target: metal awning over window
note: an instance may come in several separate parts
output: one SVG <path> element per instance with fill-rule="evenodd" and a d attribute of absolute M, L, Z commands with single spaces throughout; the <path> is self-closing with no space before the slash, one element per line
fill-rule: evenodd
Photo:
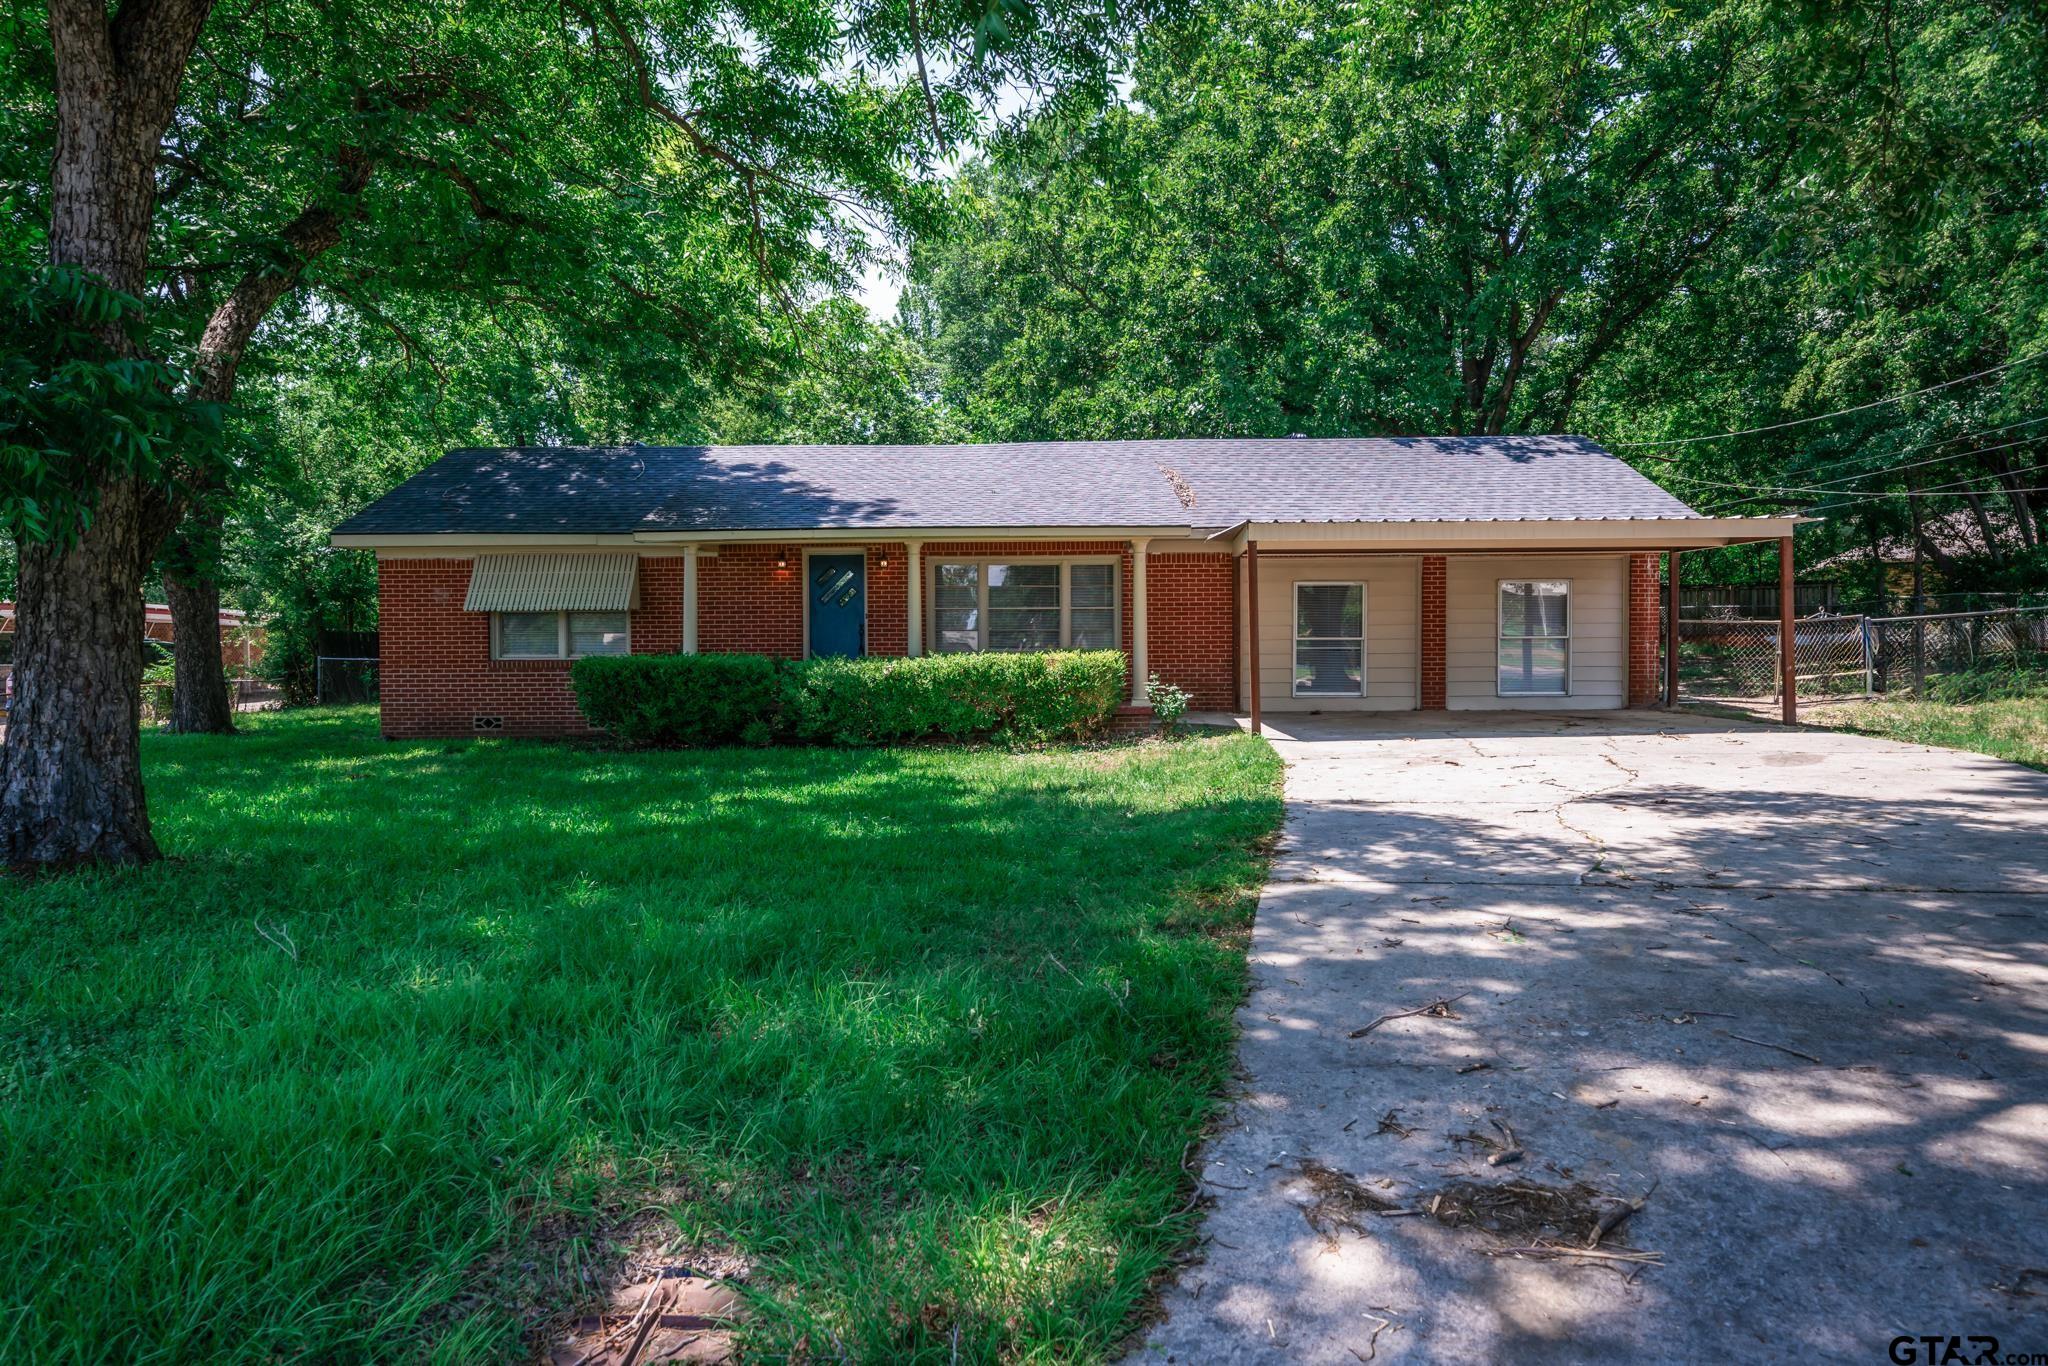
<path fill-rule="evenodd" d="M 631 553 L 526 553 L 477 556 L 464 605 L 465 610 L 484 612 L 601 611 L 629 610 L 638 607 L 636 556 Z"/>

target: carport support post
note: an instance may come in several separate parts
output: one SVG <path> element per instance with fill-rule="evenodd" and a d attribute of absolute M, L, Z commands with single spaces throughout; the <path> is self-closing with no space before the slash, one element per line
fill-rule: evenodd
<path fill-rule="evenodd" d="M 1780 600 L 1780 651 L 1782 722 L 1788 725 L 1797 724 L 1796 641 L 1794 619 L 1794 554 L 1793 539 L 1789 535 L 1779 540 Z"/>
<path fill-rule="evenodd" d="M 699 568 L 697 548 L 694 544 L 683 547 L 683 590 L 681 651 L 686 654 L 698 653 L 698 590 Z"/>
<path fill-rule="evenodd" d="M 1149 706 L 1148 686 L 1149 668 L 1149 636 L 1147 566 L 1149 539 L 1138 538 L 1128 542 L 1132 560 L 1132 684 L 1131 703 L 1135 706 Z"/>
<path fill-rule="evenodd" d="M 1258 546 L 1255 539 L 1246 542 L 1246 599 L 1248 634 L 1249 713 L 1252 734 L 1262 734 L 1261 705 L 1259 598 L 1258 589 Z"/>
<path fill-rule="evenodd" d="M 906 655 L 912 658 L 920 657 L 924 653 L 923 642 L 924 615 L 923 600 L 922 542 L 910 541 L 905 547 L 907 582 L 907 618 Z"/>
<path fill-rule="evenodd" d="M 1672 708 L 1678 705 L 1680 695 L 1679 666 L 1680 632 L 1680 552 L 1674 549 L 1667 552 L 1666 654 L 1665 663 L 1665 705 Z"/>

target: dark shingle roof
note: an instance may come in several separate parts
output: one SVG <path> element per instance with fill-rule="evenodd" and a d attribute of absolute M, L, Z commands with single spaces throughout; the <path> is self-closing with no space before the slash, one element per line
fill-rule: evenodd
<path fill-rule="evenodd" d="M 669 531 L 1177 526 L 1220 528 L 1243 522 L 1343 522 L 1667 519 L 1699 515 L 1618 459 L 1582 437 L 1506 437 L 1150 440 L 911 446 L 544 447 L 455 450 L 335 529 L 349 535 L 452 533 L 592 534 Z"/>

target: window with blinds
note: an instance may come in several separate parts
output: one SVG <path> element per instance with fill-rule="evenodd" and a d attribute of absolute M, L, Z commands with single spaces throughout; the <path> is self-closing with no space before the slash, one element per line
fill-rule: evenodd
<path fill-rule="evenodd" d="M 1569 693 L 1570 663 L 1570 582 L 1566 580 L 1501 580 L 1498 587 L 1497 692 L 1499 696 L 1562 695 Z"/>
<path fill-rule="evenodd" d="M 1120 644 L 1118 565 L 1112 561 L 1043 560 L 937 561 L 931 567 L 932 642 L 938 652 L 1025 651 L 1052 649 L 1116 649 Z"/>
<path fill-rule="evenodd" d="M 1364 650 L 1364 584 L 1360 582 L 1296 582 L 1295 587 L 1295 631 L 1293 669 L 1294 696 L 1365 696 Z"/>
<path fill-rule="evenodd" d="M 548 659 L 629 653 L 629 613 L 621 611 L 548 611 L 544 612 L 498 612 L 492 614 L 494 657 L 501 659 Z"/>

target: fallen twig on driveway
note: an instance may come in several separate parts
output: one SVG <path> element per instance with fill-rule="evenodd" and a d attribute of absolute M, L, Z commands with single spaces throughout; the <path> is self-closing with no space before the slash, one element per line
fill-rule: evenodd
<path fill-rule="evenodd" d="M 1449 1008 L 1452 1004 L 1470 994 L 1469 990 L 1450 997 L 1437 999 L 1417 1008 L 1384 1014 L 1362 1027 L 1351 1032 L 1347 1037 L 1356 1039 L 1369 1034 L 1382 1025 L 1393 1020 L 1423 1015 L 1429 1015 L 1439 1018 L 1457 1018 Z"/>
<path fill-rule="evenodd" d="M 1489 1166 L 1501 1166 L 1520 1161 L 1525 1154 L 1515 1137 L 1511 1128 L 1497 1120 L 1491 1121 L 1501 1132 L 1506 1140 L 1505 1144 L 1489 1155 L 1486 1160 Z"/>
<path fill-rule="evenodd" d="M 1821 1059 L 1812 1055 L 1787 1046 L 1722 1030 L 1714 1031 L 1729 1038 L 1782 1052 L 1819 1065 L 1824 1065 Z"/>
<path fill-rule="evenodd" d="M 1508 1256 L 1540 1259 L 1575 1258 L 1654 1265 L 1663 1265 L 1663 1253 L 1655 1251 L 1621 1251 L 1567 1247 L 1553 1244 L 1539 1244 L 1530 1246 L 1481 1249 L 1481 1255 L 1497 1257 Z"/>
<path fill-rule="evenodd" d="M 1645 1207 L 1648 1199 L 1662 1182 L 1660 1178 L 1643 1195 L 1632 1200 L 1615 1202 L 1597 1221 L 1586 1245 L 1588 1249 L 1597 1248 L 1604 1237 Z"/>

